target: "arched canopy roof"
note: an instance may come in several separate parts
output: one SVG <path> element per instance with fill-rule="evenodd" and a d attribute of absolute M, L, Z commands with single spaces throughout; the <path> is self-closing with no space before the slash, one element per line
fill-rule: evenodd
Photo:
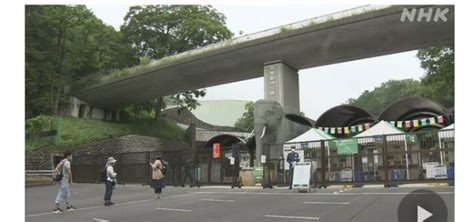
<path fill-rule="evenodd" d="M 394 102 L 385 108 L 386 109 L 380 113 L 379 120 L 392 121 L 399 121 L 419 119 L 435 117 L 442 115 L 446 117 L 447 113 L 447 109 L 443 106 L 429 99 L 421 97 L 407 97 Z M 441 124 L 435 123 L 437 124 L 430 124 L 426 126 L 408 129 L 408 131 L 424 131 L 443 128 L 444 126 Z M 449 117 L 444 120 L 450 124 L 451 120 Z"/>
<path fill-rule="evenodd" d="M 316 121 L 315 126 L 318 127 L 336 127 L 349 126 L 364 123 L 371 123 L 375 121 L 374 116 L 367 111 L 359 107 L 350 105 L 340 105 L 332 108 L 323 113 Z"/>
<path fill-rule="evenodd" d="M 394 102 L 385 108 L 386 109 L 380 113 L 379 120 L 392 121 L 396 121 L 409 120 L 413 119 L 435 117 L 441 115 L 445 115 L 447 110 L 441 105 L 429 99 L 420 97 L 408 97 Z"/>
<path fill-rule="evenodd" d="M 204 148 L 208 148 L 212 147 L 212 144 L 216 143 L 220 143 L 222 147 L 223 146 L 230 146 L 235 144 L 238 143 L 246 144 L 247 141 L 243 138 L 231 135 L 226 134 L 222 134 L 214 137 L 207 141 L 204 147 Z"/>

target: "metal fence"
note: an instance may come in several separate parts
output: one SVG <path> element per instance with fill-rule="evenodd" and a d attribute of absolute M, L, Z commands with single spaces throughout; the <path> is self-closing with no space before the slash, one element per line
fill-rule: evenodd
<path fill-rule="evenodd" d="M 224 146 L 220 148 L 220 158 L 212 158 L 212 148 L 203 148 L 198 151 L 196 165 L 196 182 L 199 184 L 225 184 L 235 186 L 240 186 L 239 176 L 239 172 L 241 167 L 241 160 L 243 156 L 249 154 L 241 144 L 237 144 L 233 146 Z M 228 157 L 233 157 L 233 163 Z"/>
<path fill-rule="evenodd" d="M 291 144 L 304 150 L 304 162 L 311 162 L 311 182 L 316 186 L 323 187 L 333 184 L 351 184 L 356 186 L 364 184 L 378 183 L 387 186 L 394 186 L 404 183 L 429 182 L 454 182 L 454 130 L 440 130 L 391 135 L 384 135 L 372 137 L 351 138 L 357 140 L 357 151 L 350 154 L 339 154 L 335 140 L 313 141 Z M 282 175 L 278 181 L 285 183 L 289 171 L 285 170 Z"/>
<path fill-rule="evenodd" d="M 136 184 L 150 184 L 152 172 L 149 162 L 152 161 L 156 154 L 160 154 L 163 160 L 168 163 L 169 168 L 168 168 L 165 179 L 165 183 L 169 185 L 178 185 L 181 178 L 182 164 L 181 159 L 182 151 L 164 151 L 162 152 L 141 152 L 131 153 L 109 154 L 79 155 L 75 155 L 71 166 L 72 168 L 74 181 L 80 183 L 100 183 L 100 173 L 102 169 L 104 169 L 108 157 L 113 156 L 117 161 L 114 168 L 118 175 L 117 179 L 119 184 L 133 183 Z"/>
<path fill-rule="evenodd" d="M 394 186 L 404 183 L 431 182 L 454 182 L 454 130 L 441 130 L 369 137 L 353 138 L 357 143 L 357 150 L 349 154 L 341 154 L 336 144 L 337 139 L 332 140 L 310 141 L 290 144 L 304 151 L 304 156 L 299 158 L 311 164 L 311 183 L 317 187 L 324 187 L 334 184 L 349 184 L 357 186 L 364 184 L 383 184 L 387 186 Z M 182 151 L 164 151 L 162 152 L 144 152 L 115 154 L 75 155 L 72 164 L 75 181 L 85 183 L 99 183 L 100 172 L 105 166 L 106 161 L 109 156 L 114 156 L 118 161 L 114 169 L 118 174 L 118 183 L 150 184 L 152 172 L 149 163 L 156 154 L 161 154 L 164 161 L 168 162 L 169 168 L 164 182 L 169 185 L 179 185 L 183 174 Z M 240 186 L 239 171 L 253 167 L 254 152 L 241 145 L 221 147 L 220 158 L 212 159 L 212 148 L 200 149 L 196 154 L 195 162 L 192 171 L 196 184 L 226 184 L 234 186 Z M 285 167 L 285 160 L 282 156 L 276 159 L 267 159 L 263 167 L 263 183 L 275 185 L 288 185 L 288 167 Z M 235 162 L 231 164 L 229 157 L 234 157 Z"/>

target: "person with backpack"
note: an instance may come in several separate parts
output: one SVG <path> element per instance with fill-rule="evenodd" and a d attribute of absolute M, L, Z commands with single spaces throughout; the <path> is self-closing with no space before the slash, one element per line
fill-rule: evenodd
<path fill-rule="evenodd" d="M 160 199 L 160 194 L 162 193 L 162 189 L 164 186 L 164 179 L 166 172 L 166 166 L 163 162 L 160 156 L 156 155 L 158 156 L 155 156 L 155 161 L 153 161 L 149 163 L 152 169 L 152 181 L 151 186 L 154 190 L 154 199 L 156 200 Z"/>
<path fill-rule="evenodd" d="M 60 188 L 58 192 L 57 196 L 55 200 L 55 208 L 52 213 L 61 213 L 64 211 L 60 207 L 60 202 L 66 202 L 66 210 L 69 211 L 75 210 L 76 208 L 70 204 L 70 199 L 69 201 L 70 193 L 70 185 L 73 184 L 71 168 L 72 154 L 67 150 L 64 154 L 64 158 L 56 167 L 54 171 L 53 179 L 60 184 Z"/>
<path fill-rule="evenodd" d="M 117 161 L 117 160 L 112 157 L 109 157 L 106 164 L 105 169 L 105 187 L 104 202 L 104 206 L 111 206 L 115 204 L 111 201 L 111 200 L 113 192 L 113 189 L 116 183 L 117 172 L 116 174 L 114 171 L 114 166 Z"/>

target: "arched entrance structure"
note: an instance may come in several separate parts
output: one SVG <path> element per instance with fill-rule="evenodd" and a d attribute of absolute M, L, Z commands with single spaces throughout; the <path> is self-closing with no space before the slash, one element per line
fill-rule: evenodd
<path fill-rule="evenodd" d="M 207 141 L 203 146 L 198 149 L 198 179 L 199 183 L 208 184 L 228 184 L 232 183 L 234 178 L 239 175 L 238 169 L 244 169 L 253 167 L 254 160 L 255 146 L 247 146 L 247 141 L 252 141 L 247 138 L 235 136 L 233 135 L 223 134 L 214 137 Z M 219 158 L 215 158 L 213 155 L 213 148 L 214 144 L 219 144 L 220 150 Z M 235 158 L 232 166 L 230 158 Z"/>

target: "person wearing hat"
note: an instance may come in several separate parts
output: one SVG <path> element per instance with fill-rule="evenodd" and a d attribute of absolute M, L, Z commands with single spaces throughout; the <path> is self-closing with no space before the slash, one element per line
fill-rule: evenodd
<path fill-rule="evenodd" d="M 164 175 L 162 171 L 163 168 L 163 164 L 160 156 L 156 154 L 155 159 L 155 160 L 149 163 L 152 169 L 152 182 L 151 186 L 154 190 L 154 199 L 156 200 L 160 199 L 160 194 L 161 194 L 164 183 Z"/>
<path fill-rule="evenodd" d="M 296 151 L 294 146 L 291 147 L 291 151 L 287 156 L 287 161 L 289 165 L 289 180 L 290 186 L 289 184 L 289 189 L 293 189 L 292 188 L 293 177 L 294 167 L 297 162 L 299 162 L 299 155 Z"/>
<path fill-rule="evenodd" d="M 117 160 L 112 157 L 109 157 L 106 164 L 106 170 L 107 178 L 105 182 L 106 190 L 105 189 L 104 200 L 104 205 L 106 206 L 110 206 L 114 204 L 111 200 L 113 192 L 113 187 L 115 186 L 116 182 L 117 173 L 114 172 L 114 168 L 113 167 L 117 161 Z"/>

